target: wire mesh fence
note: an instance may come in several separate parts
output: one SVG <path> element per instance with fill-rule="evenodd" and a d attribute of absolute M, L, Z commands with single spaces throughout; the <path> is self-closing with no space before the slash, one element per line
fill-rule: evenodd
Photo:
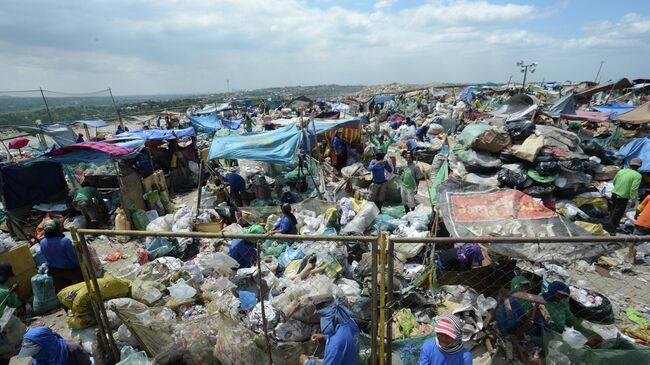
<path fill-rule="evenodd" d="M 467 348 L 485 347 L 490 351 L 513 361 L 529 356 L 547 357 L 551 335 L 544 328 L 552 328 L 560 332 L 566 327 L 575 327 L 589 337 L 593 331 L 607 338 L 613 324 L 620 326 L 628 320 L 625 311 L 628 307 L 641 309 L 647 306 L 649 293 L 643 275 L 629 276 L 620 260 L 599 259 L 593 262 L 581 259 L 562 264 L 542 263 L 495 254 L 485 248 L 499 239 L 457 238 L 390 238 L 384 234 L 377 236 L 318 236 L 254 235 L 192 232 L 188 233 L 79 230 L 80 242 L 84 242 L 87 235 L 106 235 L 155 236 L 173 238 L 209 239 L 215 249 L 228 246 L 233 238 L 257 242 L 257 250 L 262 258 L 253 277 L 249 278 L 248 289 L 254 291 L 261 302 L 256 307 L 258 323 L 247 328 L 236 327 L 238 336 L 250 336 L 250 342 L 244 339 L 220 344 L 222 355 L 240 359 L 250 354 L 263 355 L 264 363 L 285 364 L 296 363 L 301 354 L 323 356 L 323 349 L 308 339 L 312 331 L 305 331 L 304 338 L 286 337 L 278 325 L 294 319 L 316 330 L 315 305 L 320 300 L 338 298 L 348 306 L 360 330 L 359 351 L 360 363 L 379 364 L 418 364 L 422 344 L 434 337 L 435 316 L 452 313 L 464 320 L 463 334 Z M 544 294 L 555 280 L 566 284 L 567 299 L 554 303 L 555 298 Z M 555 237 L 530 244 L 544 248 L 572 238 Z M 457 249 L 456 243 L 482 242 L 478 251 Z M 564 312 L 563 327 L 555 316 L 565 305 L 577 320 Z M 306 268 L 312 256 L 319 257 L 313 268 Z M 474 259 L 469 265 L 459 257 L 459 253 Z M 576 245 L 593 245 L 597 243 L 572 242 Z M 518 245 L 511 237 L 505 245 Z M 640 242 L 648 237 L 629 238 Z M 221 311 L 229 307 L 220 302 Z M 207 307 L 216 308 L 205 301 Z"/>

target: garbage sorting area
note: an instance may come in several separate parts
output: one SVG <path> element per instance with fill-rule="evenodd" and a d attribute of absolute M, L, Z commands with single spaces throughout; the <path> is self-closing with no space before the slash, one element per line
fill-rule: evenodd
<path fill-rule="evenodd" d="M 20 296 L 47 325 L 48 314 L 65 307 L 63 336 L 81 341 L 96 363 L 145 364 L 299 364 L 302 355 L 322 359 L 327 347 L 311 338 L 322 330 L 317 309 L 333 300 L 344 304 L 358 327 L 358 363 L 418 364 L 424 343 L 437 337 L 434 330 L 441 315 L 456 316 L 462 323 L 462 342 L 477 364 L 506 363 L 642 363 L 650 361 L 648 322 L 650 293 L 650 245 L 647 234 L 634 235 L 637 205 L 631 200 L 619 222 L 612 221 L 614 178 L 636 158 L 641 159 L 637 204 L 647 195 L 650 154 L 645 151 L 650 113 L 647 89 L 626 80 L 602 85 L 531 84 L 524 93 L 505 85 L 477 85 L 461 89 L 435 88 L 317 101 L 304 97 L 254 108 L 232 103 L 190 109 L 168 129 L 144 129 L 124 132 L 102 141 L 75 143 L 1 167 L 8 234 L 1 235 L 5 252 L 0 259 L 12 264 Z M 550 299 L 544 295 L 557 280 L 568 287 L 567 307 L 586 329 L 579 331 L 563 324 L 561 332 L 542 327 L 538 341 L 529 336 L 517 339 L 501 325 L 512 297 L 543 307 Z M 56 291 L 38 242 L 44 238 L 44 226 L 56 218 L 74 244 L 86 280 Z M 94 210 L 78 203 L 77 192 L 92 186 Z M 375 165 L 381 159 L 386 182 L 377 183 Z M 592 334 L 602 339 L 597 349 L 586 346 Z M 530 289 L 522 294 L 512 283 L 524 280 Z M 626 262 L 629 246 L 636 247 L 634 263 Z M 64 201 L 74 195 L 73 207 Z"/>

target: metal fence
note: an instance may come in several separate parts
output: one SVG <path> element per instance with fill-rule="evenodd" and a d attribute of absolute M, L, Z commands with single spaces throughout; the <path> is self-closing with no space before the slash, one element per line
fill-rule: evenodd
<path fill-rule="evenodd" d="M 400 292 L 395 286 L 393 278 L 402 276 L 402 272 L 395 272 L 395 264 L 401 265 L 405 263 L 395 251 L 401 251 L 399 245 L 424 244 L 424 253 L 409 261 L 419 261 L 424 269 L 419 276 L 417 285 L 433 295 L 443 293 L 446 285 L 462 285 L 488 297 L 495 298 L 500 303 L 509 292 L 510 280 L 519 271 L 531 279 L 533 293 L 539 293 L 541 286 L 539 278 L 532 274 L 537 268 L 523 267 L 520 262 L 507 257 L 496 258 L 490 265 L 459 271 L 446 271 L 437 268 L 435 254 L 437 248 L 459 243 L 504 244 L 525 243 L 535 245 L 566 243 L 570 242 L 575 244 L 618 243 L 626 245 L 642 242 L 650 242 L 650 237 L 642 236 L 590 237 L 490 238 L 469 237 L 465 238 L 436 237 L 422 238 L 390 238 L 386 232 L 378 236 L 312 236 L 272 234 L 263 235 L 190 232 L 157 232 L 78 229 L 71 232 L 79 256 L 88 289 L 92 296 L 92 303 L 99 329 L 101 345 L 110 355 L 112 362 L 120 358 L 111 333 L 101 295 L 89 258 L 86 237 L 90 235 L 145 237 L 229 239 L 241 238 L 257 242 L 258 251 L 261 255 L 263 241 L 269 239 L 295 242 L 302 241 L 315 242 L 320 241 L 335 242 L 342 245 L 360 245 L 363 250 L 371 253 L 371 269 L 369 291 L 371 302 L 370 324 L 368 329 L 369 345 L 368 364 L 394 364 L 394 336 L 392 323 L 397 310 L 408 307 L 408 303 L 402 300 Z M 608 278 L 606 269 L 598 267 L 597 272 L 585 272 L 585 266 L 576 271 L 569 267 L 572 276 L 570 284 L 591 288 L 587 295 L 602 294 L 604 299 L 621 291 L 621 278 L 612 277 Z M 620 322 L 621 311 L 625 309 L 615 304 L 614 318 L 598 318 L 604 313 L 602 305 L 575 311 L 577 317 L 600 323 Z M 261 260 L 257 260 L 259 295 L 261 301 L 263 328 L 267 328 L 264 301 L 269 295 L 263 292 Z M 633 299 L 628 296 L 628 304 L 648 304 L 650 297 L 650 291 L 637 290 Z M 488 323 L 484 323 L 488 349 L 497 350 L 499 342 Z M 281 360 L 274 357 L 268 332 L 264 330 L 269 364 L 282 364 Z M 495 317 L 492 309 L 485 322 Z"/>

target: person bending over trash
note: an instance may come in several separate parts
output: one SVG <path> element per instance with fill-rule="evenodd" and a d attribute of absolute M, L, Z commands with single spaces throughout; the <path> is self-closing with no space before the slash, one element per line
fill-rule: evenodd
<path fill-rule="evenodd" d="M 370 186 L 370 201 L 373 201 L 381 212 L 385 197 L 386 185 L 386 171 L 392 174 L 393 169 L 390 163 L 384 160 L 385 153 L 380 152 L 375 153 L 375 159 L 370 162 L 368 170 L 372 172 L 372 182 Z"/>
<path fill-rule="evenodd" d="M 630 161 L 629 168 L 620 169 L 612 181 L 614 186 L 612 192 L 612 209 L 610 215 L 611 222 L 615 229 L 618 228 L 621 219 L 625 213 L 625 211 L 629 202 L 636 202 L 638 195 L 638 191 L 642 178 L 641 174 L 637 171 L 642 165 L 642 160 L 639 158 L 634 158 Z"/>
<path fill-rule="evenodd" d="M 249 268 L 256 262 L 257 256 L 256 243 L 249 240 L 241 239 L 235 239 L 231 242 L 228 255 L 239 263 L 239 268 Z M 246 234 L 265 234 L 264 228 L 257 224 L 256 224 L 246 229 Z"/>
<path fill-rule="evenodd" d="M 59 220 L 53 220 L 44 224 L 43 228 L 45 237 L 40 242 L 40 247 L 49 269 L 49 273 L 52 277 L 56 291 L 60 291 L 68 286 L 84 281 L 79 261 L 72 244 L 72 241 L 62 233 Z"/>
<path fill-rule="evenodd" d="M 299 365 L 355 365 L 358 363 L 359 341 L 359 335 L 360 331 L 349 310 L 344 304 L 335 299 L 332 303 L 319 309 L 318 308 L 317 313 L 320 318 L 320 325 L 322 333 L 317 333 L 311 336 L 311 341 L 321 343 L 325 340 L 324 356 L 323 360 L 312 358 L 304 354 L 300 356 Z"/>
<path fill-rule="evenodd" d="M 463 347 L 462 336 L 462 324 L 459 318 L 452 316 L 441 316 L 437 322 L 434 330 L 436 337 L 425 342 L 421 350 L 418 365 L 472 365 L 472 354 Z"/>
<path fill-rule="evenodd" d="M 562 282 L 558 281 L 553 281 L 542 295 L 546 302 L 539 305 L 539 312 L 536 317 L 536 322 L 545 328 L 559 333 L 563 333 L 567 325 L 582 333 L 587 339 L 587 344 L 589 347 L 596 348 L 600 346 L 603 340 L 601 336 L 590 330 L 584 327 L 571 311 L 568 303 L 568 299 L 570 295 L 570 290 L 568 286 Z"/>
<path fill-rule="evenodd" d="M 21 349 L 17 357 L 22 358 L 31 357 L 30 365 L 90 365 L 91 363 L 89 355 L 80 345 L 66 342 L 60 335 L 53 331 L 48 326 L 32 328 L 24 335 Z"/>
<path fill-rule="evenodd" d="M 291 210 L 291 204 L 282 204 L 281 209 L 283 216 L 274 226 L 274 232 L 278 232 L 284 234 L 298 234 L 297 227 L 297 220 Z"/>

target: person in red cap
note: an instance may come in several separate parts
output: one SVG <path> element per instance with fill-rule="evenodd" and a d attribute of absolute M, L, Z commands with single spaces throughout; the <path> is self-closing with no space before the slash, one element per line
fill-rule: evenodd
<path fill-rule="evenodd" d="M 419 365 L 472 365 L 472 354 L 463 347 L 462 336 L 462 325 L 459 318 L 453 316 L 447 316 L 439 317 L 434 330 L 436 337 L 425 342 L 420 353 Z"/>

